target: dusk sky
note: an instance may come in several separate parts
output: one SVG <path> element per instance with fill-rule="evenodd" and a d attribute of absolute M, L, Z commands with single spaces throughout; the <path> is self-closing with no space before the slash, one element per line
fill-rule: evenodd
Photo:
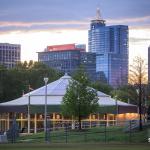
<path fill-rule="evenodd" d="M 21 56 L 22 60 L 31 60 L 29 59 L 37 60 L 37 51 L 43 51 L 47 45 L 61 44 L 70 43 L 83 43 L 87 44 L 88 38 L 88 31 L 90 24 L 90 20 L 95 18 L 96 14 L 96 9 L 100 7 L 101 14 L 107 25 L 116 25 L 120 24 L 129 26 L 129 50 L 130 62 L 134 56 L 141 55 L 147 60 L 147 50 L 150 43 L 150 0 L 0 0 L 0 43 L 8 43 L 21 44 L 22 48 L 22 54 Z"/>

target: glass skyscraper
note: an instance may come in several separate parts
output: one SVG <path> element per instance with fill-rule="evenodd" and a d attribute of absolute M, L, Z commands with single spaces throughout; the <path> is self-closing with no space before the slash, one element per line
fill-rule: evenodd
<path fill-rule="evenodd" d="M 86 48 L 84 44 L 77 45 L 71 44 L 64 44 L 66 45 L 62 45 L 48 46 L 47 49 L 43 52 L 38 52 L 38 61 L 41 62 L 42 62 L 50 67 L 54 68 L 60 71 L 65 73 L 66 72 L 70 74 L 74 73 L 75 70 L 79 68 L 80 65 L 83 65 L 90 79 L 93 80 L 95 79 L 96 69 L 96 53 L 86 52 Z"/>
<path fill-rule="evenodd" d="M 88 40 L 89 52 L 95 52 L 96 54 L 96 67 L 97 79 L 106 82 L 112 86 L 114 87 L 118 87 L 120 85 L 124 85 L 128 83 L 128 26 L 122 25 L 120 25 L 106 26 L 105 22 L 102 18 L 101 20 L 100 12 L 101 11 L 97 10 L 97 15 L 96 19 L 92 20 L 91 19 L 90 29 L 88 33 Z"/>

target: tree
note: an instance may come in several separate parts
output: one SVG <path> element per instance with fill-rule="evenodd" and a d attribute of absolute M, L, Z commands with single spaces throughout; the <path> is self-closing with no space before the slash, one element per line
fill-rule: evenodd
<path fill-rule="evenodd" d="M 2 65 L 0 65 L 0 100 L 3 99 L 4 99 L 4 89 L 5 81 L 7 77 L 7 68 Z"/>
<path fill-rule="evenodd" d="M 142 59 L 142 58 L 138 56 L 133 59 L 133 63 L 130 67 L 129 78 L 129 83 L 133 84 L 135 87 L 136 88 L 139 99 L 139 104 L 138 102 L 139 108 L 139 113 L 140 117 L 139 122 L 139 130 L 142 130 L 142 103 L 144 95 L 143 96 L 144 90 L 144 89 L 143 85 L 146 84 L 147 84 L 147 71 L 146 71 L 147 69 L 144 59 Z"/>
<path fill-rule="evenodd" d="M 62 74 L 55 70 L 51 68 L 40 62 L 37 62 L 29 61 L 29 64 L 26 60 L 25 62 L 18 62 L 18 63 L 15 68 L 11 69 L 7 69 L 1 66 L 0 67 L 0 102 L 4 102 L 7 101 L 12 100 L 21 96 L 22 96 L 23 92 L 26 93 L 29 91 L 29 84 L 34 89 L 38 88 L 44 85 L 43 77 L 47 77 L 49 78 L 49 82 L 53 81 L 59 78 Z"/>
<path fill-rule="evenodd" d="M 92 87 L 99 91 L 106 93 L 106 94 L 110 94 L 113 89 L 111 86 L 105 83 L 103 83 L 99 81 L 91 83 L 91 87 Z"/>
<path fill-rule="evenodd" d="M 137 56 L 133 59 L 133 63 L 134 64 L 130 65 L 129 76 L 129 83 L 135 85 L 143 84 L 147 84 L 147 66 L 144 59 L 142 57 L 138 56 Z"/>
<path fill-rule="evenodd" d="M 49 67 L 46 65 L 40 62 L 34 62 L 34 63 L 31 68 L 30 66 L 28 69 L 28 82 L 27 80 L 28 84 L 29 84 L 35 89 L 41 86 L 43 86 L 44 80 L 43 82 L 44 77 L 48 77 L 49 78 L 49 82 L 51 82 L 57 79 L 61 76 L 62 76 L 62 74 L 54 69 Z"/>
<path fill-rule="evenodd" d="M 93 89 L 89 87 L 87 87 L 89 81 L 88 80 L 87 76 L 86 76 L 84 71 L 80 68 L 75 74 L 74 79 L 71 80 L 67 89 L 67 91 L 64 97 L 63 96 L 62 107 L 62 112 L 64 116 L 73 117 L 74 119 L 78 119 L 79 125 L 79 130 L 81 130 L 81 120 L 86 117 L 91 113 L 97 112 L 96 111 L 98 107 L 98 98 L 96 90 Z M 75 79 L 77 80 L 74 80 Z"/>
<path fill-rule="evenodd" d="M 120 100 L 126 102 L 130 102 L 132 104 L 137 104 L 136 98 L 137 100 L 137 94 L 136 90 L 134 86 L 129 84 L 130 85 L 125 85 L 120 87 L 117 89 L 115 89 L 111 91 L 111 95 L 112 97 L 118 99 L 116 100 Z"/>

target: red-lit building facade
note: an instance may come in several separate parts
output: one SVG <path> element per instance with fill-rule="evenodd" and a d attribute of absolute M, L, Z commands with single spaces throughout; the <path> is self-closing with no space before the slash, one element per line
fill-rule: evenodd
<path fill-rule="evenodd" d="M 86 46 L 83 44 L 78 45 L 80 44 L 76 45 L 77 44 L 62 44 L 64 45 L 59 45 L 47 46 L 46 52 L 47 51 L 52 51 L 50 52 L 55 51 L 61 51 L 74 50 L 79 50 L 85 52 L 86 50 Z"/>

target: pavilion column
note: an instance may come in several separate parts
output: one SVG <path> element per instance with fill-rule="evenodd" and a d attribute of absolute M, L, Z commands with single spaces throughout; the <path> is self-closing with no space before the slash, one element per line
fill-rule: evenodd
<path fill-rule="evenodd" d="M 56 114 L 54 112 L 53 115 L 53 120 L 52 118 L 53 122 L 53 130 L 55 130 L 55 125 L 56 117 L 55 119 Z"/>
<path fill-rule="evenodd" d="M 37 114 L 35 112 L 34 117 L 34 132 L 36 135 L 37 131 Z"/>
<path fill-rule="evenodd" d="M 118 125 L 118 114 L 116 114 L 116 125 Z"/>
<path fill-rule="evenodd" d="M 7 131 L 7 122 L 6 113 L 4 113 L 3 116 L 4 120 L 3 118 L 3 125 L 4 131 Z"/>
<path fill-rule="evenodd" d="M 64 116 L 62 114 L 62 128 L 64 128 L 64 122 L 65 124 L 64 120 Z"/>
<path fill-rule="evenodd" d="M 119 112 L 118 101 L 116 99 L 116 125 L 118 125 L 118 116 Z"/>
<path fill-rule="evenodd" d="M 108 121 L 108 114 L 105 114 L 105 122 L 106 126 L 109 126 Z"/>
<path fill-rule="evenodd" d="M 9 113 L 7 113 L 7 131 L 10 127 L 10 124 Z"/>
<path fill-rule="evenodd" d="M 109 126 L 109 114 L 106 114 L 106 126 Z"/>
<path fill-rule="evenodd" d="M 30 114 L 28 112 L 28 135 L 30 132 Z"/>
<path fill-rule="evenodd" d="M 114 121 L 113 125 L 115 125 L 115 113 L 114 116 Z"/>
<path fill-rule="evenodd" d="M 98 119 L 97 123 L 97 126 L 100 126 L 100 114 L 99 113 L 97 114 L 98 118 L 97 121 Z"/>
<path fill-rule="evenodd" d="M 23 127 L 23 113 L 21 113 L 20 121 L 21 123 L 21 130 Z"/>
<path fill-rule="evenodd" d="M 0 114 L 0 130 L 3 131 L 4 130 L 3 123 L 3 114 L 4 113 Z"/>
<path fill-rule="evenodd" d="M 2 115 L 0 113 L 0 129 L 2 132 Z"/>
<path fill-rule="evenodd" d="M 92 120 L 91 116 L 92 117 L 90 113 L 89 117 L 90 125 L 90 129 L 91 127 L 91 118 Z"/>
<path fill-rule="evenodd" d="M 72 129 L 75 129 L 75 121 L 72 115 Z"/>

